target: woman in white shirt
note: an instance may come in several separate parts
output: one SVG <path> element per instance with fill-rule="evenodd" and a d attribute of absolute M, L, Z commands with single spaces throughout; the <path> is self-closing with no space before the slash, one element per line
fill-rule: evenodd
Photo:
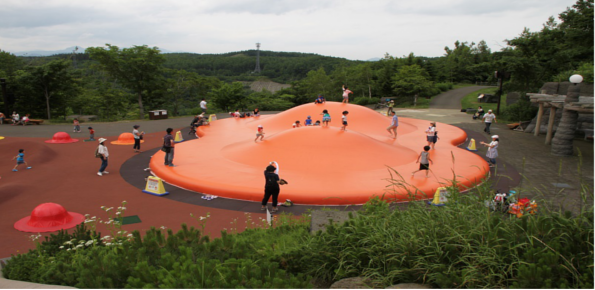
<path fill-rule="evenodd" d="M 497 135 L 493 135 L 492 138 L 492 142 L 489 143 L 481 142 L 481 144 L 488 147 L 488 152 L 487 150 L 486 156 L 488 159 L 489 167 L 495 167 L 496 163 L 496 158 L 498 157 L 498 153 L 497 149 L 499 144 L 499 136 Z"/>
<path fill-rule="evenodd" d="M 431 146 L 431 149 L 434 149 L 435 144 L 437 141 L 438 137 L 437 135 L 436 124 L 435 122 L 431 122 L 430 125 L 426 131 L 425 130 L 427 137 L 427 142 L 428 142 L 427 146 Z"/>

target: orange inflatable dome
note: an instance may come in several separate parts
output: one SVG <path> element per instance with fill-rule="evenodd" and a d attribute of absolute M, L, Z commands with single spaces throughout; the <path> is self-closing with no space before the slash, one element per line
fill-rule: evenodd
<path fill-rule="evenodd" d="M 62 144 L 78 142 L 80 140 L 76 139 L 72 139 L 68 133 L 64 132 L 58 132 L 54 134 L 52 139 L 51 140 L 47 140 L 44 142 L 48 143 L 57 144 Z"/>
<path fill-rule="evenodd" d="M 420 168 L 416 161 L 426 143 L 426 131 L 429 121 L 406 118 L 399 118 L 398 139 L 393 139 L 386 130 L 392 119 L 363 106 L 333 102 L 324 104 L 305 104 L 275 115 L 247 118 L 222 119 L 198 128 L 200 138 L 175 145 L 174 161 L 175 167 L 164 167 L 164 152 L 158 151 L 151 159 L 150 167 L 154 174 L 171 184 L 190 190 L 229 198 L 261 202 L 264 191 L 264 169 L 272 161 L 278 162 L 280 170 L 279 176 L 290 183 L 281 187 L 280 200 L 289 199 L 297 204 L 332 205 L 362 204 L 375 196 L 388 200 L 399 201 L 431 198 L 438 187 L 451 185 L 454 170 L 459 187 L 470 187 L 480 182 L 489 171 L 488 163 L 479 156 L 456 146 L 466 141 L 466 132 L 448 124 L 437 123 L 439 139 L 435 150 L 430 150 L 431 166 L 431 178 L 425 178 L 423 171 L 411 177 L 411 172 Z M 329 126 L 304 126 L 292 129 L 292 125 L 297 119 L 303 124 L 307 116 L 312 116 L 313 123 L 322 119 L 321 113 L 324 109 L 328 110 L 332 118 Z M 349 110 L 347 131 L 341 131 L 341 111 Z M 254 142 L 258 125 L 263 125 L 265 136 L 263 141 Z M 391 177 L 402 181 L 400 186 L 390 186 L 391 172 L 390 168 L 395 169 Z"/>
<path fill-rule="evenodd" d="M 131 133 L 123 133 L 119 135 L 118 140 L 110 142 L 112 143 L 110 144 L 121 145 L 134 145 L 134 135 Z M 144 140 L 141 140 L 141 143 L 144 143 Z"/>

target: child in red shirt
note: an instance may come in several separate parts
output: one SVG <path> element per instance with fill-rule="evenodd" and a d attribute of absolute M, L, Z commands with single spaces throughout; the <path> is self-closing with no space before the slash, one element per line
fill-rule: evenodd
<path fill-rule="evenodd" d="M 254 142 L 258 142 L 257 141 L 260 136 L 260 140 L 263 141 L 264 136 L 265 132 L 263 131 L 263 127 L 262 125 L 258 125 L 258 128 L 256 133 L 256 137 L 254 141 Z"/>

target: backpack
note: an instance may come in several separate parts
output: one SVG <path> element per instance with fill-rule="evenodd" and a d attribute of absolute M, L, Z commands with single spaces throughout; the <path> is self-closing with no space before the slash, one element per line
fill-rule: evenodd
<path fill-rule="evenodd" d="M 97 158 L 101 158 L 102 156 L 102 154 L 99 154 L 99 150 L 98 152 L 99 147 L 100 146 L 98 146 L 95 151 L 95 157 Z"/>

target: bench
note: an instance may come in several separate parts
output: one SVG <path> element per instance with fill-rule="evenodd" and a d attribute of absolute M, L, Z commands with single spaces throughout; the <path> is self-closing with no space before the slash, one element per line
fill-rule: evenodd
<path fill-rule="evenodd" d="M 28 124 L 32 124 L 39 125 L 43 123 L 45 121 L 41 119 L 29 119 Z"/>

